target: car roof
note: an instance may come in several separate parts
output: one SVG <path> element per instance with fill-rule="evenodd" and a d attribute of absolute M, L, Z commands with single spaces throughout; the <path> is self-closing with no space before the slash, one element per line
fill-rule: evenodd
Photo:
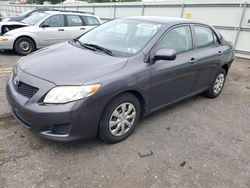
<path fill-rule="evenodd" d="M 154 16 L 135 16 L 131 17 L 125 17 L 122 19 L 132 19 L 139 20 L 143 21 L 152 22 L 164 25 L 167 24 L 172 24 L 189 23 L 199 23 L 201 22 L 197 22 L 189 19 L 178 18 L 172 17 Z"/>
<path fill-rule="evenodd" d="M 65 13 L 62 9 L 62 11 L 58 10 L 59 11 L 55 10 L 47 10 L 49 11 L 45 11 L 43 12 L 47 13 L 51 15 L 63 14 L 68 15 L 82 15 L 96 17 L 95 15 L 83 13 L 77 12 L 66 12 L 65 10 Z"/>

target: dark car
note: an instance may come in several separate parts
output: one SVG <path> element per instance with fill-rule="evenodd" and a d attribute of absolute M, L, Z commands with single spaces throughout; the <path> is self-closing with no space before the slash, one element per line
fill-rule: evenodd
<path fill-rule="evenodd" d="M 13 16 L 2 17 L 0 21 L 14 21 L 19 22 L 33 14 L 39 12 L 43 12 L 49 9 L 45 9 L 41 8 L 39 9 L 31 9 L 23 12 L 17 15 Z"/>
<path fill-rule="evenodd" d="M 137 122 L 143 117 L 173 103 L 201 93 L 211 98 L 217 97 L 221 92 L 229 69 L 234 58 L 234 51 L 231 43 L 225 41 L 221 35 L 210 26 L 190 20 L 158 17 L 127 17 L 108 22 L 88 32 L 77 39 L 55 45 L 39 51 L 20 60 L 15 67 L 7 85 L 7 98 L 14 115 L 24 127 L 46 138 L 55 140 L 66 141 L 84 138 L 93 138 L 98 136 L 108 143 L 116 143 L 128 137 L 133 131 Z"/>

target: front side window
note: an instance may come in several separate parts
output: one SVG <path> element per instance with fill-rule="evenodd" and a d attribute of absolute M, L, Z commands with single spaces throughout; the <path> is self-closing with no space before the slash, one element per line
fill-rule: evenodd
<path fill-rule="evenodd" d="M 52 16 L 45 20 L 42 25 L 45 25 L 49 27 L 64 27 L 65 23 L 64 25 L 64 16 L 62 15 L 55 15 L 53 16 Z"/>
<path fill-rule="evenodd" d="M 79 16 L 71 15 L 67 15 L 66 18 L 67 18 L 67 22 L 68 26 L 72 27 L 77 26 L 82 26 L 83 24 L 81 18 Z"/>
<path fill-rule="evenodd" d="M 89 43 L 104 47 L 112 51 L 114 55 L 120 56 L 127 57 L 131 56 L 139 52 L 152 38 L 159 30 L 161 27 L 161 25 L 157 23 L 141 21 L 142 20 L 124 19 L 120 19 L 111 21 L 101 25 L 88 32 L 79 38 L 81 43 Z"/>
<path fill-rule="evenodd" d="M 191 50 L 193 46 L 192 41 L 192 39 L 191 30 L 189 26 L 180 26 L 175 28 L 174 28 L 168 32 L 167 33 L 161 40 L 158 44 L 156 48 L 156 50 L 163 49 L 172 49 L 176 50 L 177 53 L 179 53 Z"/>
<path fill-rule="evenodd" d="M 199 48 L 212 46 L 216 45 L 214 43 L 214 34 L 212 30 L 210 28 L 201 26 L 194 26 L 194 28 L 197 44 L 197 48 Z"/>

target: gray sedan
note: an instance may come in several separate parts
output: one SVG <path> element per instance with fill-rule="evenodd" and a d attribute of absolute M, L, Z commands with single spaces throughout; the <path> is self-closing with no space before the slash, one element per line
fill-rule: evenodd
<path fill-rule="evenodd" d="M 66 141 L 84 138 L 94 138 L 98 136 L 107 143 L 115 143 L 125 139 L 132 133 L 138 121 L 148 115 L 171 104 L 202 93 L 208 97 L 215 98 L 221 93 L 229 69 L 234 59 L 234 51 L 231 43 L 226 41 L 213 27 L 190 20 L 158 17 L 127 17 L 108 22 L 88 32 L 76 39 L 55 45 L 37 52 L 20 60 L 15 68 L 7 84 L 7 98 L 16 119 L 26 128 L 43 137 L 55 140 Z"/>

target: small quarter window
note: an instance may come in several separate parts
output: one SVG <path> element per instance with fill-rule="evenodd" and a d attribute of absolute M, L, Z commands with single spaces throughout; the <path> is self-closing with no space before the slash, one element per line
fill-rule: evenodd
<path fill-rule="evenodd" d="M 194 29 L 197 43 L 197 47 L 200 48 L 205 47 L 214 46 L 215 44 L 214 40 L 216 37 L 211 29 L 207 28 L 208 27 L 198 26 L 194 26 Z"/>

